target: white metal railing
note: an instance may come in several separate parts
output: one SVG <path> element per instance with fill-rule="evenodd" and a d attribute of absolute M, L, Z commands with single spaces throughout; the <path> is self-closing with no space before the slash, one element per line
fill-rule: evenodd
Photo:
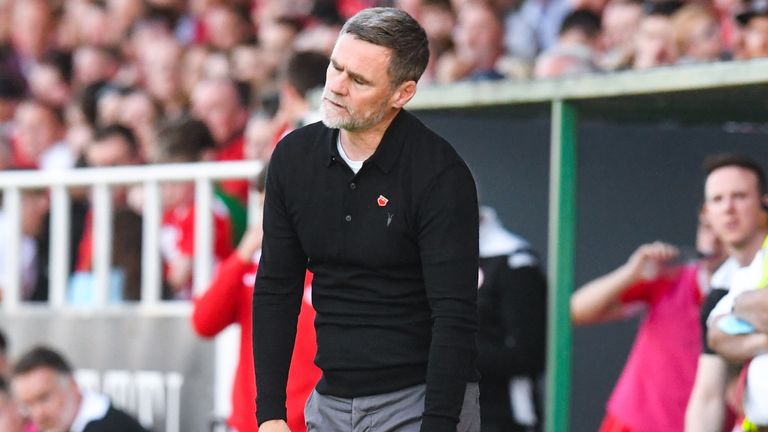
<path fill-rule="evenodd" d="M 145 309 L 157 307 L 161 304 L 162 270 L 159 239 L 162 210 L 160 186 L 163 182 L 178 181 L 193 181 L 195 185 L 195 241 L 193 283 L 193 292 L 198 295 L 206 288 L 212 275 L 213 263 L 213 239 L 212 224 L 213 182 L 217 180 L 249 178 L 255 176 L 264 167 L 260 161 L 241 161 L 237 162 L 215 162 L 40 171 L 12 171 L 0 173 L 0 188 L 3 192 L 3 210 L 6 216 L 5 243 L 6 275 L 3 285 L 3 299 L 0 308 L 7 311 L 23 307 L 25 303 L 21 301 L 21 189 L 49 189 L 51 198 L 50 213 L 49 307 L 59 309 L 68 308 L 66 293 L 69 274 L 69 244 L 71 240 L 70 199 L 69 187 L 90 187 L 93 216 L 93 274 L 95 294 L 94 308 L 104 308 L 107 304 L 112 252 L 112 188 L 121 185 L 143 185 L 141 299 L 138 306 Z"/>

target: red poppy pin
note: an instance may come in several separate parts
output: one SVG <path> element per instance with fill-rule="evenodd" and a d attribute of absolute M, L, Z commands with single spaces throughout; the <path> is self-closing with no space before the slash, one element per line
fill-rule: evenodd
<path fill-rule="evenodd" d="M 381 207 L 382 207 L 386 206 L 389 201 L 390 200 L 382 195 L 378 195 L 380 196 L 377 199 L 377 204 Z"/>

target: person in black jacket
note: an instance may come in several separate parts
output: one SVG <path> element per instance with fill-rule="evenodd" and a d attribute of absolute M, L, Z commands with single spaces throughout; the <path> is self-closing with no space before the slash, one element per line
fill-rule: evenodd
<path fill-rule="evenodd" d="M 131 415 L 114 407 L 106 396 L 88 392 L 82 392 L 75 381 L 71 367 L 61 354 L 49 348 L 40 346 L 32 349 L 20 357 L 14 367 L 12 374 L 12 392 L 14 397 L 40 431 L 71 432 L 147 432 Z"/>
<path fill-rule="evenodd" d="M 532 432 L 541 430 L 542 422 L 541 400 L 539 392 L 539 384 L 545 367 L 546 333 L 546 301 L 547 283 L 536 254 L 525 240 L 505 229 L 498 220 L 494 210 L 483 206 L 480 211 L 479 245 L 480 259 L 478 302 L 479 318 L 478 341 L 478 368 L 481 374 L 480 389 L 482 432 Z"/>

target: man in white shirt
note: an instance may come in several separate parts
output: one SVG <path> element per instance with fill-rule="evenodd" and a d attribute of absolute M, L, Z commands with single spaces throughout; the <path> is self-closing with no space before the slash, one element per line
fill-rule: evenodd
<path fill-rule="evenodd" d="M 27 413 L 37 429 L 46 432 L 147 432 L 136 420 L 126 413 L 114 407 L 106 396 L 93 393 L 81 392 L 73 376 L 71 367 L 61 355 L 52 349 L 44 347 L 36 347 L 21 356 L 16 363 L 12 375 L 12 393 L 20 407 Z"/>
<path fill-rule="evenodd" d="M 740 265 L 732 274 L 729 293 L 716 305 L 709 317 L 708 325 L 710 346 L 718 353 L 731 362 L 742 363 L 751 359 L 744 397 L 744 409 L 746 417 L 758 425 L 768 426 L 768 356 L 762 354 L 768 353 L 768 335 L 763 326 L 761 330 L 754 327 L 758 323 L 750 321 L 754 314 L 741 313 L 751 308 L 744 308 L 740 295 L 764 286 L 766 249 L 765 244 L 766 234 L 765 221 L 766 193 L 765 178 L 762 170 L 755 162 L 745 158 L 729 157 L 709 166 L 705 189 L 705 214 L 728 249 L 729 253 Z"/>

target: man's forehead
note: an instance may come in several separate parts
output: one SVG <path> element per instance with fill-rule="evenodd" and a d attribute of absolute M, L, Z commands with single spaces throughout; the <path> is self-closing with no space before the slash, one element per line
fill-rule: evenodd
<path fill-rule="evenodd" d="M 384 64 L 388 63 L 392 53 L 392 49 L 363 40 L 354 35 L 349 33 L 345 33 L 338 38 L 330 57 L 332 62 L 339 63 L 353 71 L 359 73 L 356 69 L 362 69 L 367 66 L 375 70 L 374 64 L 383 62 Z"/>
<path fill-rule="evenodd" d="M 705 190 L 716 190 L 729 189 L 735 187 L 744 187 L 750 185 L 757 186 L 758 178 L 754 172 L 746 168 L 735 165 L 721 167 L 714 170 L 708 175 L 705 184 Z"/>

